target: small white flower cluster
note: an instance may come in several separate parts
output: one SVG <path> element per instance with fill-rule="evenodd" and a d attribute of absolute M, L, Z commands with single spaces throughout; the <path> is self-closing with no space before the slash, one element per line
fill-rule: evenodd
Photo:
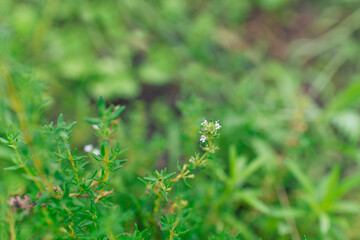
<path fill-rule="evenodd" d="M 219 123 L 219 119 L 218 121 L 215 121 L 215 129 L 217 130 L 221 128 L 222 127 Z"/>
<path fill-rule="evenodd" d="M 202 135 L 200 139 L 200 141 L 204 143 L 206 140 L 206 136 L 204 135 Z M 209 122 L 205 119 L 204 120 L 201 124 L 201 126 L 203 126 Z M 205 127 L 204 130 L 206 130 Z"/>
<path fill-rule="evenodd" d="M 198 133 L 203 133 L 203 131 L 211 131 L 212 133 L 212 129 L 218 130 L 222 127 L 219 123 L 219 120 L 214 123 L 210 122 L 210 124 L 205 118 L 204 121 L 201 123 L 202 129 L 203 130 Z M 205 142 L 207 139 L 206 135 L 202 134 L 200 140 L 200 142 L 205 143 Z"/>
<path fill-rule="evenodd" d="M 94 148 L 92 144 L 89 144 L 84 146 L 84 151 L 87 152 L 91 152 L 97 155 L 100 155 L 100 150 L 96 148 Z"/>
<path fill-rule="evenodd" d="M 98 130 L 100 128 L 96 125 L 92 125 L 93 129 Z"/>
<path fill-rule="evenodd" d="M 205 119 L 204 120 L 201 124 L 203 126 L 209 122 Z"/>

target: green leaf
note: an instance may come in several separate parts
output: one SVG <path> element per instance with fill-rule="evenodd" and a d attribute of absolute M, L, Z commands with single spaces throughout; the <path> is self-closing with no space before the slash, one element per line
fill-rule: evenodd
<path fill-rule="evenodd" d="M 98 101 L 98 105 L 99 115 L 102 116 L 103 116 L 106 110 L 106 105 L 104 99 L 101 97 L 99 97 Z"/>
<path fill-rule="evenodd" d="M 324 204 L 331 202 L 336 192 L 338 185 L 340 173 L 340 167 L 338 166 L 334 166 L 331 172 L 327 178 L 325 185 L 325 188 Z"/>
<path fill-rule="evenodd" d="M 96 206 L 96 205 L 93 199 L 91 201 L 91 206 L 90 204 L 91 210 L 91 212 L 93 216 L 96 216 L 97 211 Z"/>
<path fill-rule="evenodd" d="M 73 122 L 68 126 L 65 128 L 68 130 L 72 130 L 72 128 L 78 123 L 75 121 Z"/>
<path fill-rule="evenodd" d="M 106 116 L 105 120 L 109 121 L 117 119 L 119 116 L 120 118 L 120 116 L 125 109 L 125 106 L 122 106 L 120 107 L 114 111 L 107 117 Z"/>
<path fill-rule="evenodd" d="M 320 226 L 320 230 L 323 234 L 327 234 L 330 229 L 331 223 L 330 218 L 326 213 L 322 213 L 320 216 L 319 221 Z"/>
<path fill-rule="evenodd" d="M 173 173 L 170 173 L 164 176 L 163 179 L 165 180 L 170 178 L 176 174 L 176 172 L 171 172 Z"/>
<path fill-rule="evenodd" d="M 85 206 L 83 202 L 75 198 L 73 199 L 72 200 L 72 204 L 76 206 L 84 207 Z"/>
<path fill-rule="evenodd" d="M 87 179 L 93 179 L 97 173 L 97 170 L 95 170 L 92 174 L 87 177 Z"/>
<path fill-rule="evenodd" d="M 179 161 L 177 161 L 177 167 L 178 171 L 182 171 L 182 167 Z"/>
<path fill-rule="evenodd" d="M 85 166 L 89 164 L 89 163 L 90 162 L 86 161 L 84 162 L 80 165 L 79 170 L 84 169 Z"/>
<path fill-rule="evenodd" d="M 102 156 L 105 156 L 105 148 L 110 145 L 110 144 L 109 140 L 104 140 L 101 146 L 101 147 L 100 151 Z"/>
<path fill-rule="evenodd" d="M 13 166 L 12 166 L 4 168 L 4 170 L 16 170 L 22 168 L 22 167 L 15 165 Z"/>
<path fill-rule="evenodd" d="M 144 177 L 145 180 L 153 181 L 157 181 L 157 178 L 153 177 Z"/>
<path fill-rule="evenodd" d="M 58 118 L 57 121 L 57 125 L 59 125 L 63 124 L 63 114 L 61 113 Z"/>
<path fill-rule="evenodd" d="M 240 199 L 255 209 L 261 212 L 266 214 L 270 213 L 270 210 L 268 206 L 267 206 L 257 198 L 253 192 L 248 190 L 241 190 L 243 191 L 236 192 L 234 195 L 234 197 Z"/>
<path fill-rule="evenodd" d="M 332 212 L 340 214 L 359 214 L 360 212 L 360 204 L 356 202 L 346 201 L 335 202 L 334 204 L 331 210 L 332 210 Z"/>
<path fill-rule="evenodd" d="M 101 123 L 101 120 L 99 118 L 85 117 L 84 119 L 87 123 L 91 124 L 96 125 Z"/>
<path fill-rule="evenodd" d="M 124 166 L 117 166 L 113 168 L 109 171 L 114 172 L 118 170 Z"/>
<path fill-rule="evenodd" d="M 93 221 L 92 221 L 87 220 L 78 226 L 81 228 L 82 228 L 89 225 L 93 224 Z"/>
<path fill-rule="evenodd" d="M 93 158 L 97 161 L 103 161 L 103 158 L 100 156 L 96 154 L 92 153 L 90 153 Z"/>
<path fill-rule="evenodd" d="M 121 150 L 120 146 L 120 142 L 118 141 L 117 140 L 116 145 L 114 149 L 115 153 L 119 153 Z"/>
<path fill-rule="evenodd" d="M 351 190 L 359 186 L 360 182 L 360 174 L 356 174 L 354 175 L 349 177 L 343 180 L 340 185 L 337 189 L 336 191 L 336 195 L 337 197 L 341 197 L 348 193 Z"/>
<path fill-rule="evenodd" d="M 140 177 L 138 177 L 136 178 L 145 184 L 147 184 L 146 181 L 143 181 L 145 180 Z"/>
<path fill-rule="evenodd" d="M 64 179 L 60 173 L 59 171 L 55 171 L 55 172 L 54 176 L 56 180 L 60 181 L 64 181 Z"/>
<path fill-rule="evenodd" d="M 3 138 L 0 138 L 0 142 L 5 145 L 9 144 L 9 141 Z"/>
<path fill-rule="evenodd" d="M 166 192 L 162 191 L 161 190 L 161 194 L 166 202 L 168 202 L 168 200 Z"/>
<path fill-rule="evenodd" d="M 83 160 L 87 158 L 87 156 L 76 156 L 78 157 L 74 157 L 73 160 L 75 161 L 79 161 Z"/>
<path fill-rule="evenodd" d="M 117 164 L 121 164 L 126 162 L 129 160 L 125 159 L 120 159 L 122 160 L 117 160 Z"/>
<path fill-rule="evenodd" d="M 246 167 L 241 173 L 242 174 L 238 174 L 237 177 L 236 182 L 237 180 L 237 184 L 239 184 L 247 178 L 254 174 L 254 173 L 262 167 L 264 166 L 264 161 L 265 163 L 266 158 L 262 157 L 259 157 L 259 158 L 254 161 L 253 161 L 248 165 Z"/>
<path fill-rule="evenodd" d="M 233 143 L 229 148 L 229 154 L 228 152 L 229 158 L 228 156 L 229 166 L 229 174 L 232 179 L 236 174 L 236 157 L 237 159 L 236 147 Z"/>
<path fill-rule="evenodd" d="M 349 107 L 358 100 L 360 99 L 360 81 L 356 80 L 351 84 L 346 87 L 346 89 L 341 92 L 336 96 L 333 99 L 329 105 L 327 106 L 326 111 L 337 111 L 344 108 Z"/>
<path fill-rule="evenodd" d="M 307 192 L 311 194 L 313 194 L 314 190 L 313 185 L 306 175 L 305 175 L 297 165 L 295 162 L 291 161 L 285 161 L 286 165 L 290 171 L 293 175 Z"/>
<path fill-rule="evenodd" d="M 120 155 L 128 151 L 128 149 L 124 149 L 118 152 L 117 151 L 117 155 Z"/>
<path fill-rule="evenodd" d="M 188 179 L 187 178 L 183 178 L 184 183 L 187 187 L 192 188 L 192 186 L 188 183 Z"/>

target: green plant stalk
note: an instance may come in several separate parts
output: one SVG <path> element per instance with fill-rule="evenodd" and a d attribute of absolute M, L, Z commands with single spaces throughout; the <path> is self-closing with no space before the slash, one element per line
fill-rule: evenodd
<path fill-rule="evenodd" d="M 175 183 L 177 182 L 188 175 L 191 171 L 190 170 L 186 170 L 186 168 L 183 168 L 182 172 L 178 174 L 175 178 L 170 179 L 171 182 Z M 160 191 L 155 191 L 155 192 L 158 197 L 158 198 L 155 203 L 154 210 L 154 216 L 156 216 L 158 214 L 159 206 L 163 197 L 162 196 L 159 192 Z M 194 165 L 196 167 L 200 166 L 203 162 L 206 157 L 207 157 L 208 153 L 209 152 L 205 152 L 202 156 Z M 209 144 L 209 149 L 211 146 L 212 141 L 210 139 Z"/>
<path fill-rule="evenodd" d="M 8 219 L 10 234 L 10 239 L 12 240 L 16 240 L 17 238 L 15 228 L 15 221 L 12 213 L 10 209 L 8 211 Z"/>
<path fill-rule="evenodd" d="M 176 176 L 176 177 L 171 179 L 170 181 L 175 183 L 177 182 L 189 174 L 192 171 L 187 170 L 183 170 L 183 171 Z M 208 152 L 205 152 L 199 160 L 199 161 L 194 164 L 195 168 L 196 167 L 200 166 L 203 161 L 208 154 Z"/>
<path fill-rule="evenodd" d="M 105 168 L 104 175 L 103 186 L 99 193 L 100 196 L 105 189 L 106 185 L 106 184 L 108 180 L 109 176 L 109 166 L 108 166 L 110 162 L 109 159 L 109 146 L 105 146 L 105 157 L 104 155 Z M 107 128 L 104 124 L 104 133 L 105 139 L 109 141 L 110 144 L 110 138 L 108 137 L 108 133 Z"/>
<path fill-rule="evenodd" d="M 39 158 L 35 153 L 32 148 L 33 144 L 33 141 L 31 137 L 30 132 L 28 128 L 28 124 L 24 108 L 20 100 L 16 87 L 13 82 L 7 70 L 5 62 L 0 68 L 0 72 L 4 79 L 6 85 L 8 89 L 8 93 L 13 109 L 16 114 L 20 124 L 20 127 L 24 137 L 24 139 L 33 154 L 33 158 L 34 166 L 38 172 L 40 177 L 44 183 L 47 187 L 49 192 L 54 196 L 57 197 L 52 187 L 46 178 L 45 174 L 42 169 L 42 164 Z"/>
<path fill-rule="evenodd" d="M 75 175 L 78 185 L 80 185 L 78 173 L 78 170 L 75 165 L 74 160 L 71 153 L 69 148 L 67 148 L 67 150 L 69 158 L 70 161 L 73 169 L 75 173 Z M 82 190 L 80 189 L 79 189 L 80 191 Z"/>
<path fill-rule="evenodd" d="M 154 216 L 157 216 L 159 208 L 159 206 L 161 202 L 162 198 L 162 196 L 158 191 L 157 194 L 158 197 L 155 203 L 154 210 Z"/>
<path fill-rule="evenodd" d="M 27 168 L 22 159 L 18 151 L 17 147 L 13 148 L 17 156 L 17 158 L 20 163 L 20 165 L 28 175 L 29 175 L 33 182 L 35 182 L 35 183 L 40 190 L 43 191 L 44 189 L 42 185 L 40 183 L 35 177 L 31 171 Z"/>
<path fill-rule="evenodd" d="M 154 208 L 154 221 L 153 223 L 155 231 L 155 235 L 157 235 L 158 234 L 156 222 L 156 218 L 158 215 L 159 211 L 159 207 L 163 197 L 160 193 L 159 190 L 155 191 L 155 192 L 158 197 L 155 203 Z M 186 169 L 186 167 L 183 167 L 183 170 L 175 177 L 169 180 L 172 181 L 170 182 L 176 183 L 180 180 L 186 177 L 191 171 Z M 208 154 L 208 152 L 205 152 L 200 159 L 196 162 L 195 162 L 194 166 L 197 167 L 201 165 Z M 173 239 L 173 236 L 177 236 L 174 232 L 175 229 L 178 223 L 178 218 L 176 221 L 176 224 L 174 224 L 173 229 L 170 230 L 170 239 Z M 209 148 L 211 148 L 212 141 L 210 139 L 209 144 Z M 164 186 L 159 186 L 162 187 L 164 190 Z"/>
<path fill-rule="evenodd" d="M 179 223 L 179 222 L 178 218 L 177 218 L 173 226 L 169 231 L 170 234 L 169 239 L 170 240 L 174 239 L 173 238 L 173 236 L 177 236 L 179 235 L 174 233 L 175 229 Z"/>

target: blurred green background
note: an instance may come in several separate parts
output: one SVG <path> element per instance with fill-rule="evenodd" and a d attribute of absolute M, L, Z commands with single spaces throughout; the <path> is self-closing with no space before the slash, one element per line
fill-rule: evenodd
<path fill-rule="evenodd" d="M 126 191 L 126 186 L 132 185 L 135 196 L 141 196 L 144 187 L 135 178 L 165 165 L 174 171 L 177 161 L 184 161 L 198 148 L 198 126 L 203 118 L 219 120 L 223 126 L 220 142 L 221 150 L 215 162 L 194 182 L 188 197 L 204 222 L 199 221 L 197 231 L 204 236 L 210 233 L 242 233 L 246 239 L 288 239 L 306 234 L 311 239 L 356 239 L 360 234 L 360 199 L 358 186 L 360 182 L 360 153 L 359 149 L 360 131 L 360 0 L 220 0 L 129 0 L 89 1 L 0 0 L 0 49 L 2 57 L 14 63 L 21 62 L 28 75 L 40 82 L 46 111 L 40 114 L 42 123 L 56 119 L 59 113 L 63 113 L 68 122 L 78 120 L 72 141 L 79 148 L 94 141 L 92 129 L 80 119 L 96 112 L 95 102 L 99 96 L 112 103 L 126 105 L 127 109 L 120 123 L 121 142 L 129 150 L 127 154 L 129 161 L 118 185 L 119 191 Z M 24 180 L 12 173 L 1 171 L 0 186 L 8 195 L 21 192 Z M 7 150 L 0 148 L 1 168 L 11 165 Z"/>

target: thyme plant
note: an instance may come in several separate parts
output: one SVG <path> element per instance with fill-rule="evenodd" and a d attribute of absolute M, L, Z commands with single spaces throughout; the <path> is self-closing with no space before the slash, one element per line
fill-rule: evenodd
<path fill-rule="evenodd" d="M 8 233 L 9 239 L 22 239 L 21 228 L 32 228 L 34 237 L 49 239 L 179 239 L 182 235 L 191 230 L 192 210 L 187 201 L 181 194 L 177 194 L 174 190 L 182 180 L 189 187 L 189 179 L 194 179 L 198 168 L 205 168 L 208 162 L 213 158 L 213 154 L 219 149 L 216 143 L 221 126 L 218 121 L 202 121 L 200 129 L 200 146 L 202 153 L 196 153 L 183 164 L 178 163 L 178 172 L 168 173 L 167 169 L 156 170 L 152 176 L 139 177 L 140 181 L 145 182 L 148 195 L 142 205 L 152 204 L 152 211 L 143 210 L 142 219 L 120 216 L 128 210 L 115 201 L 117 193 L 112 181 L 114 176 L 123 174 L 119 171 L 127 160 L 122 157 L 127 149 L 122 149 L 117 134 L 116 126 L 125 107 L 112 105 L 108 106 L 101 97 L 98 101 L 98 116 L 83 119 L 91 125 L 97 140 L 95 145 L 89 144 L 84 146 L 84 151 L 71 146 L 71 139 L 76 122 L 66 123 L 62 114 L 58 117 L 57 121 L 44 125 L 39 128 L 28 128 L 30 124 L 27 117 L 23 117 L 22 109 L 24 109 L 22 102 L 17 100 L 17 89 L 15 85 L 11 85 L 13 92 L 9 91 L 10 97 L 14 102 L 9 105 L 15 113 L 17 122 L 1 133 L 0 142 L 12 150 L 13 154 L 12 160 L 14 165 L 4 170 L 21 170 L 28 181 L 24 190 L 18 194 L 9 196 L 7 204 Z M 129 197 L 135 197 L 129 188 Z M 12 80 L 8 78 L 8 83 L 12 84 Z M 140 209 L 144 206 L 136 206 Z"/>
<path fill-rule="evenodd" d="M 221 127 L 218 121 L 210 121 L 204 120 L 201 124 L 201 128 L 199 132 L 201 134 L 200 145 L 203 151 L 203 154 L 195 153 L 195 155 L 190 157 L 189 161 L 181 165 L 178 161 L 178 173 L 173 172 L 168 174 L 166 168 L 160 171 L 155 171 L 153 176 L 148 176 L 144 177 L 143 181 L 146 185 L 147 188 L 156 198 L 154 206 L 153 218 L 154 229 L 156 229 L 158 225 L 162 231 L 169 231 L 169 239 L 173 239 L 187 232 L 189 229 L 186 223 L 186 220 L 189 216 L 191 209 L 187 208 L 187 203 L 186 199 L 169 200 L 169 195 L 179 181 L 183 180 L 185 184 L 189 186 L 188 179 L 195 178 L 195 168 L 203 168 L 206 166 L 207 162 L 218 149 L 215 140 L 219 135 L 218 131 Z M 160 210 L 160 206 L 163 200 L 169 204 L 170 204 L 170 209 L 168 214 L 164 216 Z M 159 216 L 161 216 L 161 220 L 159 224 Z"/>

